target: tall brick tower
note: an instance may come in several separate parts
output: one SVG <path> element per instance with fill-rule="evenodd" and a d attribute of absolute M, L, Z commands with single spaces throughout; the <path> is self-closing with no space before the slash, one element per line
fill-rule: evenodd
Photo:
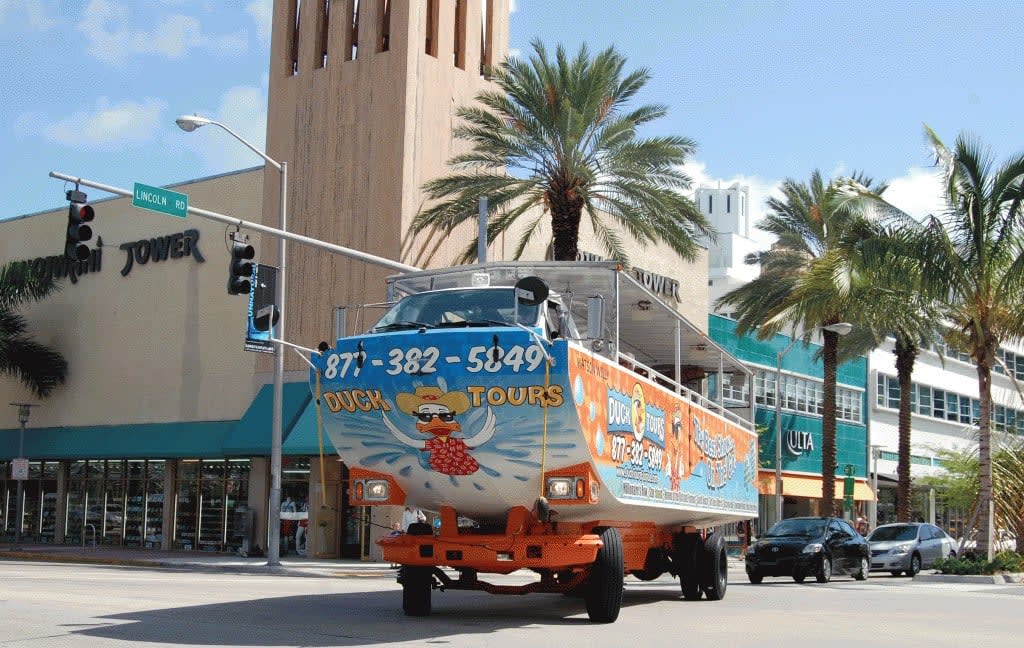
<path fill-rule="evenodd" d="M 403 238 L 423 199 L 421 184 L 447 171 L 446 162 L 455 151 L 451 136 L 457 108 L 470 102 L 479 91 L 492 85 L 485 77 L 486 68 L 503 60 L 508 52 L 508 0 L 275 0 L 269 74 L 267 154 L 288 164 L 288 230 L 414 265 L 417 260 L 403 250 Z M 332 308 L 383 298 L 383 278 L 393 271 L 292 243 L 288 247 L 287 269 L 286 338 L 310 346 L 333 335 Z M 278 221 L 279 173 L 270 167 L 264 180 L 263 222 L 274 227 Z M 260 260 L 276 264 L 274 240 L 264 236 Z M 300 360 L 286 353 L 288 369 L 302 369 Z"/>

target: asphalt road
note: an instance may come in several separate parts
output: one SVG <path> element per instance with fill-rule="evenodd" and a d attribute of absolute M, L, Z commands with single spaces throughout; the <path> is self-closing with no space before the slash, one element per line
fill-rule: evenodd
<path fill-rule="evenodd" d="M 496 596 L 477 592 L 434 592 L 434 614 L 423 619 L 402 616 L 400 587 L 388 576 L 317 578 L 128 567 L 4 562 L 0 564 L 0 643 L 1 647 L 126 646 L 484 646 L 491 648 L 534 646 L 757 646 L 761 648 L 788 645 L 869 646 L 1015 646 L 1024 634 L 1024 585 L 922 584 L 909 579 L 875 575 L 863 584 L 843 577 L 825 585 L 770 578 L 760 585 L 749 585 L 740 571 L 731 572 L 728 593 L 722 602 L 683 602 L 676 581 L 666 577 L 647 583 L 628 578 L 623 610 L 616 624 L 598 625 L 588 622 L 581 600 L 557 595 Z M 523 581 L 515 574 L 501 582 Z"/>

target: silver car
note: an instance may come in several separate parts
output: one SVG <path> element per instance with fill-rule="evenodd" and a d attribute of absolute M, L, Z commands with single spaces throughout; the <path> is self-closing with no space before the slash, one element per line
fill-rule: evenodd
<path fill-rule="evenodd" d="M 914 576 L 923 568 L 929 567 L 937 560 L 943 558 L 955 558 L 957 550 L 956 541 L 938 526 L 925 523 L 894 523 L 877 527 L 867 537 L 871 552 L 871 571 L 889 571 L 894 577 L 903 573 L 909 576 Z"/>

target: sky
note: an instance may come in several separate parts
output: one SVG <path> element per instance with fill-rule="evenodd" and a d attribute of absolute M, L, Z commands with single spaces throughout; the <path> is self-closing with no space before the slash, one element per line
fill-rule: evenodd
<path fill-rule="evenodd" d="M 928 123 L 948 145 L 961 133 L 976 136 L 999 162 L 1024 152 L 1024 133 L 1020 133 L 1024 62 L 1018 25 L 1024 24 L 1024 2 L 946 0 L 779 0 L 514 0 L 509 41 L 513 54 L 529 55 L 532 39 L 574 51 L 584 42 L 593 52 L 612 46 L 627 59 L 626 69 L 647 68 L 652 78 L 637 97 L 637 104 L 664 104 L 669 114 L 649 126 L 642 135 L 682 135 L 696 140 L 699 149 L 685 168 L 697 184 L 749 184 L 755 211 L 784 178 L 806 181 L 815 169 L 830 177 L 858 172 L 889 183 L 888 199 L 915 217 L 938 211 L 941 205 L 923 126 Z M 130 189 L 134 182 L 160 186 L 255 166 L 262 161 L 223 132 L 206 129 L 189 134 L 175 127 L 176 116 L 195 113 L 223 122 L 262 150 L 265 140 L 271 0 L 0 0 L 0 158 L 0 220 L 65 206 L 65 183 L 48 177 L 50 170 Z M 110 195 L 88 188 L 90 201 Z"/>

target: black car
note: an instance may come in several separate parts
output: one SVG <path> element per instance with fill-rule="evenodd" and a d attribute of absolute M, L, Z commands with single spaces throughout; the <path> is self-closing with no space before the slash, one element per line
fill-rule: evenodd
<path fill-rule="evenodd" d="M 866 580 L 870 570 L 870 550 L 867 541 L 844 519 L 829 517 L 797 517 L 783 520 L 775 524 L 761 537 L 748 548 L 745 560 L 746 572 L 751 583 L 760 584 L 765 576 L 790 576 L 799 584 L 809 576 L 814 576 L 819 583 L 828 582 L 834 574 L 851 574 L 858 580 Z"/>

